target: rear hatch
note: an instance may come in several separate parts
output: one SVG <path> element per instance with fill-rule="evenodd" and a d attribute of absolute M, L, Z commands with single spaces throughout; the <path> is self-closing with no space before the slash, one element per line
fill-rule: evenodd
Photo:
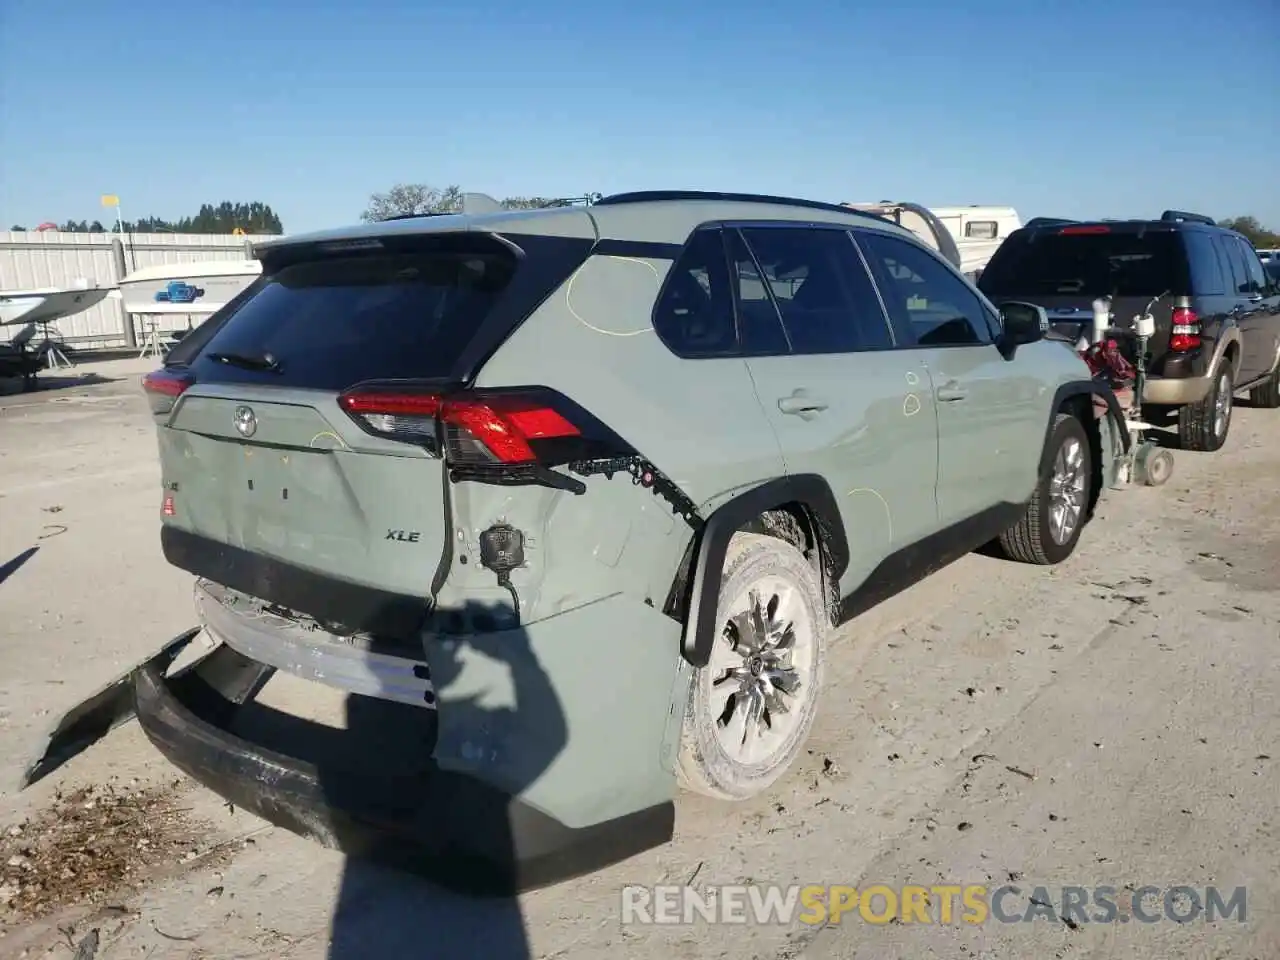
<path fill-rule="evenodd" d="M 1165 295 L 1153 309 L 1157 330 L 1149 345 L 1153 361 L 1163 356 L 1168 347 L 1175 298 L 1190 293 L 1190 280 L 1184 250 L 1178 233 L 1169 228 L 1081 224 L 1015 232 L 1001 245 L 980 277 L 978 287 L 994 302 L 1021 300 L 1044 306 L 1054 329 L 1074 339 L 1089 332 L 1092 322 L 1092 302 L 1099 297 L 1112 297 L 1112 326 L 1130 329 L 1134 319 L 1155 296 Z"/>
<path fill-rule="evenodd" d="M 194 357 L 189 352 L 146 381 L 157 422 L 164 489 L 163 540 L 167 559 L 190 572 L 317 619 L 328 627 L 404 635 L 418 626 L 450 543 L 448 488 L 430 397 L 453 385 L 459 359 L 509 288 L 519 260 L 505 244 L 482 234 L 365 242 L 366 249 L 312 254 L 270 267 L 251 295 L 216 318 Z M 420 409 L 372 407 L 350 392 L 360 384 L 388 389 L 422 395 Z"/>

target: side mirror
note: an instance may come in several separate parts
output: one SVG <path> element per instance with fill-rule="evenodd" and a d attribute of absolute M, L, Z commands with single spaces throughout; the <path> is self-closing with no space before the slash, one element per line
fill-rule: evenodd
<path fill-rule="evenodd" d="M 999 346 L 1006 358 L 1011 358 L 1018 346 L 1033 343 L 1043 339 L 1049 330 L 1048 316 L 1043 307 L 1029 303 L 1014 301 L 1001 304 L 999 308 L 1003 325 L 1003 331 Z"/>

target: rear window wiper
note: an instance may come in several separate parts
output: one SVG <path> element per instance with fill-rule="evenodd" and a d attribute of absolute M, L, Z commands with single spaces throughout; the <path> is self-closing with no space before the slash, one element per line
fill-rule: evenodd
<path fill-rule="evenodd" d="M 253 355 L 234 353 L 215 353 L 208 354 L 209 358 L 221 363 L 246 369 L 280 373 L 281 368 L 279 363 L 272 354 L 268 353 Z"/>

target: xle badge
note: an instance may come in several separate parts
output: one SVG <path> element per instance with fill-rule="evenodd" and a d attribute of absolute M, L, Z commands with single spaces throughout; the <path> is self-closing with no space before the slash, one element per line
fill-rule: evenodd
<path fill-rule="evenodd" d="M 249 406 L 237 406 L 233 415 L 235 427 L 240 434 L 246 438 L 250 437 L 256 432 L 257 426 L 256 414 Z"/>
<path fill-rule="evenodd" d="M 415 543 L 419 541 L 420 537 L 420 532 L 415 531 L 395 530 L 388 530 L 384 539 L 387 540 L 408 543 Z"/>

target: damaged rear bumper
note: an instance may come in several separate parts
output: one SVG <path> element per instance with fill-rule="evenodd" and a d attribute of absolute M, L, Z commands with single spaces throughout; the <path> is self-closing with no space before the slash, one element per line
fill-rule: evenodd
<path fill-rule="evenodd" d="M 179 677 L 165 676 L 175 655 L 200 632 L 192 629 L 134 673 L 135 714 L 149 740 L 174 765 L 233 804 L 276 825 L 347 853 L 406 869 L 453 888 L 480 894 L 505 894 L 534 888 L 588 873 L 671 840 L 675 811 L 670 801 L 596 824 L 571 827 L 520 798 L 469 775 L 428 764 L 413 772 L 377 775 L 284 755 L 232 732 L 238 705 L 251 697 L 266 668 L 223 644 Z"/>

